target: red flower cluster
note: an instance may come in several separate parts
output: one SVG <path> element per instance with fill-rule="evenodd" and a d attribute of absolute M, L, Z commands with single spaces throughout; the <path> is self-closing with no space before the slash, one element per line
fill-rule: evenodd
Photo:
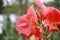
<path fill-rule="evenodd" d="M 40 18 L 47 26 L 47 27 L 49 31 L 49 33 L 53 31 L 54 31 L 58 32 L 59 30 L 57 25 L 60 24 L 60 11 L 53 7 L 46 7 L 38 0 L 37 2 L 36 0 L 36 5 L 40 7 L 42 11 L 41 10 Z"/>
<path fill-rule="evenodd" d="M 38 19 L 38 17 L 34 9 L 34 6 L 33 5 L 29 7 L 28 11 L 26 12 L 28 13 L 20 17 L 16 23 L 16 28 L 19 34 L 20 36 L 20 34 L 25 35 L 27 39 L 25 40 L 29 40 L 29 38 L 32 34 L 33 35 L 36 37 L 36 40 L 43 40 L 43 36 L 41 30 L 41 26 L 38 21 L 40 17 L 40 19 L 43 23 L 44 22 L 48 31 L 48 33 L 52 32 L 53 31 L 58 32 L 59 30 L 57 25 L 60 24 L 60 11 L 53 7 L 45 7 L 45 5 L 38 0 L 36 0 L 36 5 L 42 9 L 40 10 L 42 10 L 40 15 Z"/>

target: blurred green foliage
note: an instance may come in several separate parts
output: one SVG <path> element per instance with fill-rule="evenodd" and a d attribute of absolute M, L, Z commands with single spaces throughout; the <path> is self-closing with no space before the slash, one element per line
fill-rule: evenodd
<path fill-rule="evenodd" d="M 0 15 L 2 13 L 3 7 L 3 0 L 0 0 Z"/>
<path fill-rule="evenodd" d="M 47 7 L 51 6 L 56 8 L 60 10 L 60 4 L 56 2 L 47 2 L 49 3 L 44 3 Z"/>
<path fill-rule="evenodd" d="M 4 8 L 3 13 L 9 14 L 14 13 L 15 13 L 19 10 L 19 6 L 13 5 L 12 6 L 8 6 Z"/>
<path fill-rule="evenodd" d="M 12 28 L 11 23 L 9 18 L 8 17 L 7 22 L 5 27 L 4 25 L 3 32 L 0 37 L 0 40 L 18 40 L 19 37 L 17 32 L 15 28 Z"/>

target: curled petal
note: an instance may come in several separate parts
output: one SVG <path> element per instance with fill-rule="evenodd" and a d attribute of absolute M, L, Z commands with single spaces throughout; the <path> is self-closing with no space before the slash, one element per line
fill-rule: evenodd
<path fill-rule="evenodd" d="M 34 9 L 34 5 L 33 5 L 29 7 L 26 18 L 29 20 L 34 19 L 38 20 L 37 15 Z"/>
<path fill-rule="evenodd" d="M 36 5 L 42 9 L 43 10 L 47 9 L 46 8 L 45 6 L 40 0 L 36 0 Z"/>

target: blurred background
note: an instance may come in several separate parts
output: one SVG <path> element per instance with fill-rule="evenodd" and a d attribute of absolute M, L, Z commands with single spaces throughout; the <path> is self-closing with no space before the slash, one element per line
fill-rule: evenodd
<path fill-rule="evenodd" d="M 0 0 L 0 40 L 26 40 L 25 37 L 25 36 L 18 35 L 18 31 L 17 33 L 15 26 L 16 27 L 15 25 L 16 21 L 16 19 L 17 21 L 19 17 L 27 12 L 28 7 L 32 4 L 36 5 L 35 4 L 34 1 L 36 0 Z M 52 6 L 60 10 L 60 0 L 41 0 L 41 2 L 42 2 L 47 6 Z M 51 40 L 60 40 L 60 32 L 57 33 L 53 32 L 51 36 Z"/>

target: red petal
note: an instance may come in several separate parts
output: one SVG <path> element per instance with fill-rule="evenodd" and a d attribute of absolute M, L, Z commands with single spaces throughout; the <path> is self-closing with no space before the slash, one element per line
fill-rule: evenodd
<path fill-rule="evenodd" d="M 60 22 L 60 11 L 54 8 L 52 8 L 52 10 L 46 15 L 47 19 L 49 19 L 51 21 L 56 22 Z"/>
<path fill-rule="evenodd" d="M 42 40 L 43 38 L 43 36 L 41 32 L 40 33 L 40 28 L 36 28 L 34 34 L 36 38 L 36 40 Z"/>
<path fill-rule="evenodd" d="M 20 34 L 21 34 L 25 35 L 29 37 L 32 33 L 32 29 L 29 24 L 29 23 L 25 16 L 24 16 L 20 17 L 21 18 L 17 21 L 16 25 L 16 28 L 19 33 Z"/>
<path fill-rule="evenodd" d="M 36 13 L 34 9 L 34 6 L 33 5 L 29 7 L 27 14 L 27 19 L 30 20 L 34 19 L 38 20 L 38 18 Z"/>
<path fill-rule="evenodd" d="M 46 24 L 48 29 L 47 29 L 49 33 L 53 31 L 58 32 L 59 31 L 57 25 L 58 24 L 52 25 L 52 24 L 47 18 L 45 21 L 45 25 Z"/>

